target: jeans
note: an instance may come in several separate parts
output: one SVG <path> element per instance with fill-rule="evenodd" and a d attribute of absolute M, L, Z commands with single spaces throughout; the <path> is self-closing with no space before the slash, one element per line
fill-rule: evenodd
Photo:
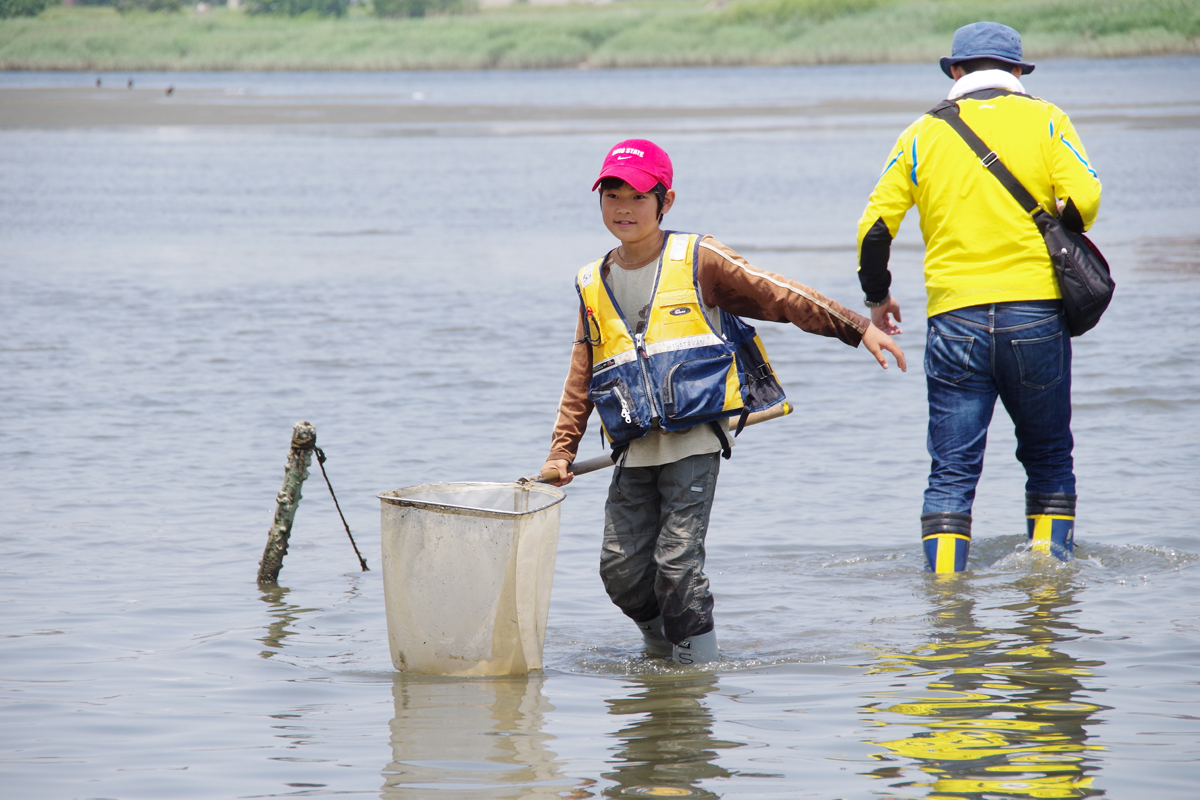
<path fill-rule="evenodd" d="M 937 512 L 970 513 L 982 468 L 987 432 L 998 395 L 1014 424 L 1017 443 L 1016 456 L 1027 471 L 1026 493 L 1075 495 L 1070 424 L 1071 345 L 1059 301 L 1027 301 L 974 306 L 937 315 L 929 319 L 925 360 L 929 413 L 927 447 L 933 461 L 922 514 Z"/>
<path fill-rule="evenodd" d="M 619 467 L 612 480 L 606 505 L 600 573 L 610 600 L 635 622 L 646 622 L 662 615 L 666 637 L 675 644 L 713 629 L 713 600 L 704 571 L 705 541 L 720 463 L 720 453 L 694 455 L 676 462 L 652 467 Z"/>

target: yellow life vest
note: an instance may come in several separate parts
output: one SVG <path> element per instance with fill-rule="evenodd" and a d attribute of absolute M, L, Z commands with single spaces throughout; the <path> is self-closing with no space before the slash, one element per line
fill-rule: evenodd
<path fill-rule="evenodd" d="M 755 330 L 737 316 L 721 311 L 721 333 L 716 332 L 704 312 L 696 272 L 696 262 L 701 235 L 667 231 L 659 263 L 652 300 L 644 332 L 635 334 L 602 277 L 603 257 L 580 270 L 576 283 L 586 323 L 586 338 L 592 349 L 592 374 L 589 392 L 614 449 L 646 435 L 656 424 L 666 431 L 679 431 L 720 420 L 768 408 L 785 399 Z"/>

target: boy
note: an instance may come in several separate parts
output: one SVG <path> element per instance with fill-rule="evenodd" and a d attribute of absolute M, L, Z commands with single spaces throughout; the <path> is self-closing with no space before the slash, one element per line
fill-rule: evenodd
<path fill-rule="evenodd" d="M 727 419 L 781 402 L 783 397 L 752 329 L 734 315 L 794 324 L 811 333 L 835 337 L 854 347 L 862 341 L 884 369 L 889 368 L 883 349 L 893 353 L 902 371 L 907 367 L 901 348 L 869 321 L 803 285 L 757 269 L 712 237 L 665 231 L 659 225 L 674 203 L 673 168 L 666 152 L 648 140 L 627 140 L 611 148 L 592 191 L 599 187 L 602 219 L 619 244 L 603 258 L 580 271 L 575 285 L 582 301 L 571 363 L 555 425 L 550 453 L 543 471 L 557 469 L 559 487 L 573 480 L 569 470 L 593 407 L 597 407 L 617 465 L 607 497 L 600 573 L 610 600 L 638 625 L 651 655 L 670 655 L 679 664 L 704 664 L 718 659 L 708 580 L 703 571 L 705 539 L 721 454 L 728 455 Z"/>

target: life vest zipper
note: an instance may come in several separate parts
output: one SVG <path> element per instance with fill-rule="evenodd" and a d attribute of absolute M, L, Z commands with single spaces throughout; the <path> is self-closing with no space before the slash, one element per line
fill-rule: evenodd
<path fill-rule="evenodd" d="M 634 337 L 635 351 L 643 381 L 645 391 L 655 418 L 660 419 L 664 417 L 663 412 L 656 403 L 656 397 L 650 377 L 648 367 L 648 361 L 649 357 L 645 347 L 644 333 L 636 333 Z"/>

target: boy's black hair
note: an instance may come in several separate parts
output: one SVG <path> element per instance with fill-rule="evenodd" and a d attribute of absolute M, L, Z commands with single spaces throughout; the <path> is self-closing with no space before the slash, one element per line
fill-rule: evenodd
<path fill-rule="evenodd" d="M 649 191 L 656 196 L 657 200 L 658 221 L 661 222 L 663 218 L 662 210 L 665 203 L 665 198 L 667 189 L 660 181 Z M 603 193 L 627 184 L 623 179 L 613 176 L 609 176 L 601 180 L 599 188 L 601 193 L 601 203 Z"/>

